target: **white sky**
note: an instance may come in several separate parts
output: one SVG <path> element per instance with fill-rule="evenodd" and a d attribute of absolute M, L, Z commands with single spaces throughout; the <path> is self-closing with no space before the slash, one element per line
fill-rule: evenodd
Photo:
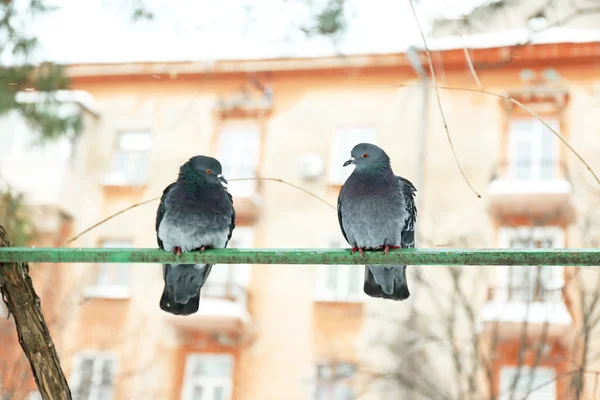
<path fill-rule="evenodd" d="M 350 27 L 336 48 L 330 39 L 318 38 L 308 40 L 294 25 L 308 22 L 310 13 L 303 0 L 148 0 L 157 17 L 155 21 L 131 23 L 131 10 L 127 5 L 135 2 L 124 0 L 53 0 L 61 9 L 37 21 L 34 28 L 42 40 L 39 58 L 65 63 L 149 61 L 173 61 L 256 58 L 293 56 L 320 56 L 337 54 L 396 52 L 404 51 L 409 44 L 423 44 L 407 0 L 347 0 Z M 487 0 L 424 0 L 428 12 L 420 17 L 424 29 L 428 29 L 427 16 L 433 13 L 454 14 L 468 11 L 470 2 L 480 3 Z"/>
<path fill-rule="evenodd" d="M 60 10 L 23 24 L 41 39 L 41 45 L 34 61 L 47 60 L 65 64 L 86 63 L 201 61 L 287 57 L 310 57 L 359 54 L 404 52 L 410 44 L 422 48 L 423 44 L 408 0 L 345 0 L 348 28 L 338 43 L 334 43 L 330 38 L 318 37 L 307 39 L 297 26 L 311 24 L 314 13 L 307 6 L 308 2 L 324 4 L 327 0 L 143 0 L 150 5 L 156 16 L 156 20 L 131 22 L 133 0 L 46 0 L 60 6 Z M 459 48 L 481 48 L 503 46 L 525 42 L 532 38 L 527 27 L 510 31 L 496 32 L 468 37 L 447 37 L 428 40 L 429 49 L 436 50 Z M 421 24 L 427 35 L 431 18 L 440 16 L 453 17 L 470 12 L 473 7 L 498 0 L 414 0 Z M 578 30 L 557 27 L 545 30 L 533 36 L 533 42 L 542 43 L 573 42 L 600 42 L 600 30 L 584 32 Z M 0 51 L 0 63 L 16 62 L 10 53 Z M 13 0 L 21 5 L 29 0 Z"/>

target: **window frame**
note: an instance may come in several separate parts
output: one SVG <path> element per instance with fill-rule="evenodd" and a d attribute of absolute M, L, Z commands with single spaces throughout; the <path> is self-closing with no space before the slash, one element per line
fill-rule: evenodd
<path fill-rule="evenodd" d="M 235 301 L 238 301 L 245 306 L 247 302 L 247 289 L 250 283 L 251 275 L 251 264 L 222 264 L 213 268 L 211 275 L 211 280 L 207 281 L 206 286 L 201 293 L 202 296 L 211 297 L 223 297 L 227 295 L 232 295 Z M 230 240 L 227 248 L 252 248 L 254 243 L 256 230 L 253 226 L 242 225 L 235 228 L 235 233 Z M 214 278 L 218 276 L 214 273 L 220 269 L 226 269 L 227 276 L 224 282 L 216 282 Z M 239 245 L 232 245 L 232 241 L 241 239 Z M 221 285 L 223 290 L 219 290 Z"/>
<path fill-rule="evenodd" d="M 227 124 L 221 128 L 216 145 L 216 157 L 222 164 L 223 174 L 226 179 L 247 178 L 254 178 L 258 177 L 260 173 L 262 138 L 263 137 L 261 127 L 257 124 L 254 123 L 250 124 Z M 234 198 L 239 197 L 248 198 L 256 195 L 258 187 L 258 182 L 254 180 L 246 181 L 234 181 L 228 183 L 228 191 Z M 255 153 L 243 157 L 239 156 L 237 148 L 231 151 L 234 154 L 228 154 L 223 150 L 231 143 L 239 143 L 245 145 L 252 143 L 251 147 Z M 235 137 L 240 135 L 253 135 L 256 141 L 240 141 L 236 140 L 226 141 L 231 137 Z M 252 164 L 252 170 L 246 170 L 244 167 L 246 163 Z M 239 149 L 248 149 L 250 146 L 244 146 Z M 243 151 L 239 150 L 240 155 Z"/>
<path fill-rule="evenodd" d="M 534 118 L 520 117 L 511 117 L 508 121 L 507 133 L 508 135 L 507 160 L 507 174 L 511 180 L 527 182 L 532 182 L 547 181 L 557 179 L 560 173 L 560 152 L 558 138 L 540 121 Z M 528 171 L 530 178 L 518 178 L 517 153 L 517 145 L 522 139 L 527 139 L 531 144 L 532 147 L 529 162 L 532 164 Z M 546 132 L 551 136 L 552 152 L 551 178 L 543 178 L 543 166 L 544 156 L 542 148 L 542 135 Z M 521 132 L 514 129 L 515 124 L 530 123 L 529 137 L 517 137 Z M 556 131 L 560 133 L 561 123 L 559 116 L 545 118 L 546 123 Z"/>
<path fill-rule="evenodd" d="M 340 388 L 348 388 L 351 392 L 354 399 L 355 393 L 353 384 L 357 374 L 357 364 L 350 362 L 340 362 L 326 361 L 317 363 L 314 370 L 314 381 L 313 394 L 312 398 L 315 400 L 321 400 L 323 395 L 328 399 L 335 400 L 336 391 Z M 341 367 L 351 367 L 353 372 L 349 375 L 337 375 L 336 370 Z M 320 372 L 324 368 L 329 369 L 329 377 L 322 376 Z M 321 395 L 320 391 L 327 391 Z"/>
<path fill-rule="evenodd" d="M 192 400 L 195 387 L 206 385 L 205 381 L 209 383 L 209 387 L 213 388 L 217 386 L 225 387 L 225 395 L 224 400 L 232 400 L 234 382 L 235 368 L 236 367 L 234 355 L 226 353 L 203 353 L 189 353 L 186 358 L 181 395 L 181 400 Z M 202 359 L 211 360 L 217 359 L 230 361 L 231 368 L 229 377 L 193 377 L 195 363 Z M 213 400 L 208 397 L 207 400 Z"/>
<path fill-rule="evenodd" d="M 110 398 L 114 398 L 117 383 L 118 369 L 118 359 L 116 353 L 112 352 L 102 351 L 87 350 L 79 352 L 74 356 L 70 384 L 74 396 L 74 400 L 79 400 L 75 396 L 81 384 L 81 368 L 82 362 L 86 359 L 93 359 L 93 364 L 92 381 L 89 392 L 90 396 L 87 400 L 97 400 L 98 392 L 98 382 L 102 382 L 102 362 L 110 361 L 111 365 L 111 375 Z"/>
<path fill-rule="evenodd" d="M 533 240 L 541 240 L 549 238 L 552 240 L 553 248 L 560 248 L 564 247 L 565 239 L 565 232 L 563 227 L 557 226 L 520 226 L 516 227 L 504 226 L 499 228 L 499 243 L 501 248 L 510 248 L 510 241 L 514 238 L 530 238 Z M 511 285 L 511 273 L 513 266 L 499 266 L 497 270 L 497 285 L 494 295 L 494 300 L 518 303 L 550 303 L 560 301 L 556 299 L 539 300 L 537 292 L 539 291 L 538 285 L 536 281 L 536 293 L 532 301 L 525 299 L 511 299 L 510 293 Z M 565 283 L 563 266 L 542 267 L 545 268 L 553 268 L 553 280 L 552 284 L 556 289 L 563 288 Z"/>
<path fill-rule="evenodd" d="M 526 398 L 534 400 L 536 399 L 531 395 L 540 395 L 545 400 L 557 400 L 557 383 L 556 381 L 557 373 L 556 369 L 548 366 L 537 366 L 533 368 L 528 365 L 521 365 L 519 375 L 519 381 L 522 379 L 529 381 L 531 373 L 537 370 L 552 372 L 552 379 L 549 379 L 548 384 L 541 388 L 542 391 L 537 393 L 531 391 Z M 506 375 L 511 375 L 506 379 L 509 387 L 513 384 L 514 374 L 520 369 L 516 366 L 512 365 L 505 365 L 500 368 L 499 375 L 499 396 L 499 400 L 508 400 L 512 398 L 516 399 L 523 395 L 528 394 L 516 391 L 511 395 L 512 391 L 505 392 L 503 383 Z M 532 381 L 531 389 L 535 389 L 536 385 Z M 551 393 L 553 393 L 553 398 L 546 397 Z M 548 387 L 553 387 L 554 390 L 547 390 Z"/>
<path fill-rule="evenodd" d="M 97 264 L 92 264 L 95 268 L 92 275 L 92 281 L 85 287 L 85 296 L 89 298 L 126 299 L 128 299 L 131 295 L 132 280 L 131 267 L 136 264 L 132 263 L 99 263 Z M 109 277 L 111 272 L 115 276 L 120 268 L 127 271 L 127 284 L 122 284 L 114 283 L 114 278 L 112 283 L 102 284 L 98 284 L 98 276 L 101 270 L 108 269 Z M 134 248 L 134 241 L 130 239 L 103 239 L 99 241 L 99 248 Z M 122 244 L 122 246 L 113 246 L 116 244 Z M 106 246 L 106 244 L 112 244 L 112 246 Z"/>
<path fill-rule="evenodd" d="M 320 302 L 353 303 L 357 303 L 364 302 L 367 297 L 363 290 L 364 278 L 364 266 L 350 265 L 345 264 L 341 265 L 331 265 L 323 264 L 317 266 L 317 281 L 315 295 L 315 301 Z M 329 274 L 335 268 L 337 275 L 335 290 L 331 290 L 328 286 Z M 353 293 L 349 290 L 351 281 L 350 276 L 352 273 L 356 274 L 355 279 L 358 279 L 357 293 Z M 343 247 L 342 239 L 336 238 L 329 239 L 329 248 L 339 248 Z"/>
<path fill-rule="evenodd" d="M 111 184 L 123 186 L 128 186 L 145 185 L 149 181 L 150 175 L 150 156 L 154 142 L 154 138 L 150 129 L 140 129 L 136 130 L 124 130 L 117 132 L 114 141 L 113 152 L 110 158 L 110 162 L 107 181 Z M 129 135 L 135 135 L 142 134 L 147 136 L 149 140 L 148 146 L 143 150 L 126 150 L 122 148 L 122 141 L 124 136 Z M 131 173 L 133 161 L 132 154 L 141 155 L 146 172 L 144 176 L 134 178 Z M 128 157 L 126 163 L 127 167 L 121 170 L 115 167 L 116 159 L 124 154 Z"/>

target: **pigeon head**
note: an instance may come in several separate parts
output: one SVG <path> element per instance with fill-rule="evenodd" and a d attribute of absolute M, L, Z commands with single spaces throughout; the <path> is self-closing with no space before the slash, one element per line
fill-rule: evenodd
<path fill-rule="evenodd" d="M 351 164 L 355 164 L 355 171 L 378 169 L 389 167 L 390 163 L 390 159 L 384 150 L 373 144 L 367 143 L 360 143 L 353 147 L 350 159 L 343 164 L 344 167 Z"/>
<path fill-rule="evenodd" d="M 191 179 L 195 181 L 205 181 L 213 183 L 218 183 L 227 184 L 227 180 L 222 176 L 222 167 L 219 161 L 214 158 L 200 155 L 191 158 L 184 164 L 181 166 L 180 170 L 179 177 L 183 179 Z"/>

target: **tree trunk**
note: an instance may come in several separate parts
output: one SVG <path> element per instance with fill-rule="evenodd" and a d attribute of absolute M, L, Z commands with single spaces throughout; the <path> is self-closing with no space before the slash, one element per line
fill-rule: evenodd
<path fill-rule="evenodd" d="M 41 311 L 40 300 L 35 291 L 28 270 L 28 264 L 10 263 L 0 263 L 0 292 L 14 318 L 19 341 L 24 352 L 29 361 L 38 390 L 44 400 L 68 400 L 72 398 L 68 384 L 61 367 L 58 355 Z M 11 247 L 10 241 L 4 229 L 0 224 L 0 247 Z"/>

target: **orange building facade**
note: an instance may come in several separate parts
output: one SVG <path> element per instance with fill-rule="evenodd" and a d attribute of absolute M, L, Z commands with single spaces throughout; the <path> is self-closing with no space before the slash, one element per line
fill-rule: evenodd
<path fill-rule="evenodd" d="M 474 195 L 458 172 L 432 88 L 424 108 L 422 84 L 405 54 L 394 54 L 306 59 L 219 61 L 210 66 L 200 63 L 69 65 L 73 94 L 67 101 L 85 114 L 85 129 L 76 140 L 63 142 L 64 154 L 55 150 L 35 155 L 37 162 L 47 166 L 47 185 L 56 188 L 54 195 L 30 186 L 32 170 L 27 146 L 10 145 L 0 161 L 2 175 L 30 197 L 44 218 L 61 218 L 68 230 L 42 245 L 61 245 L 67 238 L 125 207 L 160 196 L 164 187 L 176 178 L 178 167 L 194 154 L 217 156 L 229 181 L 238 218 L 230 247 L 250 248 L 347 247 L 339 231 L 335 204 L 339 189 L 350 171 L 341 168 L 353 144 L 364 141 L 377 143 L 389 153 L 395 172 L 411 180 L 418 188 L 420 242 L 422 247 L 455 246 L 458 237 L 469 237 L 469 247 L 586 247 L 585 235 L 578 228 L 596 198 L 580 188 L 595 184 L 584 166 L 530 112 L 501 96 L 509 96 L 544 118 L 583 156 L 594 170 L 600 170 L 600 115 L 594 112 L 600 104 L 600 79 L 597 74 L 600 42 L 547 44 L 470 50 L 470 57 L 484 89 L 477 89 L 461 48 L 434 52 L 438 85 L 461 90 L 438 89 L 447 126 L 466 177 L 483 198 Z M 392 313 L 406 313 L 413 305 L 426 314 L 430 302 L 418 292 L 409 301 L 391 305 L 362 294 L 363 268 L 343 266 L 217 265 L 211 273 L 197 314 L 182 318 L 161 312 L 158 305 L 163 283 L 159 264 L 71 264 L 38 266 L 37 271 L 53 270 L 35 279 L 44 307 L 60 321 L 50 326 L 73 391 L 77 399 L 147 399 L 192 400 L 347 399 L 351 394 L 384 399 L 387 394 L 360 389 L 364 362 L 371 363 L 366 337 L 386 328 L 368 314 L 389 307 Z M 500 331 L 492 378 L 493 392 L 500 393 L 517 361 L 521 340 L 518 324 L 527 304 L 542 311 L 551 302 L 553 320 L 530 320 L 532 342 L 543 325 L 551 342 L 546 360 L 535 364 L 543 376 L 559 376 L 571 370 L 564 358 L 578 358 L 578 336 L 566 337 L 580 326 L 578 291 L 567 289 L 569 266 L 537 270 L 544 284 L 525 283 L 522 269 L 492 268 L 476 305 L 483 345 Z M 157 200 L 119 215 L 70 244 L 75 247 L 156 247 L 154 224 Z M 22 398 L 35 388 L 6 371 L 3 387 L 19 386 L 13 398 Z M 326 200 L 332 208 L 285 184 L 268 180 L 238 181 L 234 178 L 276 178 L 298 185 Z M 567 399 L 569 381 L 559 379 L 543 399 Z M 8 348 L 18 349 L 8 321 L 0 321 Z M 444 281 L 438 270 L 422 268 L 429 277 Z M 518 364 L 534 364 L 532 355 Z"/>

